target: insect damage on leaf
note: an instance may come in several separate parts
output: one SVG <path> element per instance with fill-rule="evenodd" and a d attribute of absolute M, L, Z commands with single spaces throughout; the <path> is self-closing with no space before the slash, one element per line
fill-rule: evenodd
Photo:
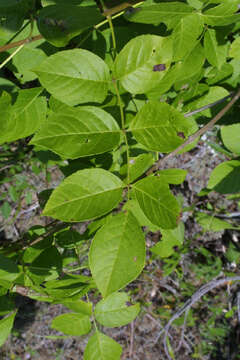
<path fill-rule="evenodd" d="M 153 66 L 153 70 L 154 72 L 158 72 L 166 70 L 166 68 L 165 64 L 158 64 Z"/>

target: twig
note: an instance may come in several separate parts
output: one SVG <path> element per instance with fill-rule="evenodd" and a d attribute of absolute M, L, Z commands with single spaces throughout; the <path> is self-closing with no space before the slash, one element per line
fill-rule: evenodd
<path fill-rule="evenodd" d="M 130 359 L 132 359 L 133 355 L 133 351 L 134 335 L 134 321 L 132 321 L 130 325 L 131 327 L 130 343 L 129 354 Z"/>
<path fill-rule="evenodd" d="M 168 154 L 156 162 L 146 173 L 146 175 L 150 175 L 159 169 L 160 165 L 161 165 L 167 160 L 177 155 L 179 151 L 185 148 L 185 146 L 191 143 L 195 140 L 213 127 L 216 123 L 218 121 L 222 118 L 225 114 L 234 104 L 239 98 L 240 96 L 240 88 L 233 97 L 231 101 L 210 121 L 196 132 L 193 135 L 189 136 L 187 140 L 173 151 Z"/>
<path fill-rule="evenodd" d="M 184 114 L 184 118 L 185 116 L 186 118 L 191 116 L 208 109 L 227 100 L 229 98 L 234 96 L 234 94 L 232 91 L 230 94 L 214 102 L 201 107 L 202 108 L 199 108 L 188 113 Z"/>
<path fill-rule="evenodd" d="M 117 13 L 121 12 L 126 9 L 133 6 L 134 5 L 139 5 L 143 3 L 143 1 L 134 0 L 130 0 L 127 2 L 125 2 L 114 7 L 107 9 L 106 8 L 103 12 L 103 16 L 104 14 L 107 18 L 107 16 L 111 16 Z"/>
<path fill-rule="evenodd" d="M 188 313 L 189 313 L 189 309 L 187 309 L 185 313 L 184 321 L 181 332 L 180 340 L 178 345 L 176 351 L 180 350 L 181 346 L 182 347 L 184 339 L 184 335 L 187 321 Z"/>
<path fill-rule="evenodd" d="M 238 292 L 237 295 L 237 306 L 238 318 L 238 322 L 240 325 L 240 292 Z"/>
<path fill-rule="evenodd" d="M 17 47 L 29 43 L 42 39 L 44 37 L 40 34 L 36 36 L 30 38 L 28 37 L 22 40 L 5 45 L 0 47 L 0 52 L 3 52 L 9 50 L 9 49 Z"/>
<path fill-rule="evenodd" d="M 177 319 L 184 313 L 187 311 L 198 301 L 207 293 L 217 287 L 224 285 L 229 282 L 236 281 L 240 281 L 240 276 L 236 276 L 234 277 L 229 277 L 218 280 L 213 280 L 208 283 L 204 285 L 194 293 L 192 297 L 186 301 L 184 305 L 173 315 L 166 325 L 163 330 L 160 331 L 155 341 L 153 342 L 156 344 L 162 334 L 165 333 L 163 343 L 164 341 L 164 348 L 167 356 L 169 360 L 173 360 L 169 353 L 167 343 L 167 339 L 169 336 L 169 331 L 171 326 L 173 322 Z"/>

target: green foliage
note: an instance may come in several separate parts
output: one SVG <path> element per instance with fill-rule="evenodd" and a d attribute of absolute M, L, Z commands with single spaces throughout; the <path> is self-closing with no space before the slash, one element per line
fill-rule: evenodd
<path fill-rule="evenodd" d="M 0 43 L 2 52 L 0 70 L 0 145 L 0 184 L 9 183 L 8 193 L 0 194 L 0 208 L 5 226 L 15 222 L 21 210 L 23 198 L 26 205 L 31 203 L 33 191 L 37 191 L 23 175 L 23 169 L 29 166 L 37 177 L 44 171 L 46 187 L 38 196 L 42 216 L 57 219 L 48 225 L 27 229 L 14 244 L 0 247 L 0 314 L 5 316 L 0 322 L 0 345 L 4 343 L 11 331 L 16 313 L 11 295 L 21 287 L 30 298 L 63 305 L 71 311 L 54 318 L 50 327 L 67 335 L 80 336 L 90 333 L 93 323 L 95 329 L 85 349 L 84 360 L 120 360 L 122 349 L 120 345 L 100 331 L 104 327 L 118 327 L 131 323 L 140 311 L 140 303 L 132 304 L 125 288 L 140 276 L 146 264 L 157 258 L 163 261 L 163 275 L 167 276 L 174 271 L 181 277 L 180 263 L 182 255 L 189 251 L 189 240 L 185 239 L 182 212 L 190 210 L 203 231 L 239 230 L 239 224 L 219 219 L 208 202 L 209 209 L 195 209 L 195 203 L 182 210 L 184 200 L 174 195 L 187 176 L 187 170 L 172 168 L 161 168 L 161 155 L 167 153 L 181 153 L 191 150 L 198 141 L 198 126 L 211 119 L 220 108 L 211 106 L 191 116 L 187 113 L 222 99 L 234 91 L 240 82 L 239 31 L 239 0 L 211 1 L 200 0 L 172 1 L 148 0 L 135 4 L 134 8 L 121 12 L 112 7 L 113 16 L 106 16 L 93 0 L 84 1 L 72 0 L 67 4 L 64 0 L 0 0 Z M 219 143 L 211 146 L 228 157 L 211 172 L 206 189 L 201 190 L 203 195 L 215 192 L 225 194 L 240 194 L 240 132 L 238 116 L 234 107 L 221 119 Z M 223 266 L 222 261 L 214 258 L 209 250 L 202 247 L 194 253 L 203 260 L 202 264 L 191 266 L 198 279 L 211 279 L 219 274 Z M 160 232 L 161 240 L 150 246 L 150 254 L 146 252 L 145 236 L 147 231 Z M 59 168 L 63 174 L 54 189 L 49 187 L 52 165 Z M 239 263 L 239 251 L 232 244 L 226 251 L 226 260 Z M 86 231 L 79 232 L 72 223 L 85 222 Z M 218 329 L 211 329 L 211 336 L 221 337 L 225 334 Z M 174 358 L 174 350 L 167 338 L 167 349 Z M 17 214 L 11 218 L 13 204 L 17 204 Z M 91 301 L 92 294 L 96 295 L 95 307 Z M 16 40 L 18 47 L 10 46 Z"/>

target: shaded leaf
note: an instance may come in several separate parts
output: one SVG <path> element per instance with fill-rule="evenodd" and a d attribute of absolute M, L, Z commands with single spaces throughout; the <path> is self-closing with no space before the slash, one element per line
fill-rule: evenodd
<path fill-rule="evenodd" d="M 78 35 L 85 30 L 95 25 L 100 22 L 104 19 L 99 10 L 96 6 L 86 6 L 82 7 L 67 3 L 62 3 L 60 4 L 47 6 L 40 10 L 38 14 L 38 25 L 39 31 L 43 36 L 48 41 L 55 46 L 59 47 L 63 47 L 67 45 L 70 40 L 74 37 Z"/>
<path fill-rule="evenodd" d="M 223 194 L 228 194 L 240 192 L 240 161 L 236 160 L 230 160 L 232 161 L 227 161 L 220 164 L 212 171 L 208 184 L 208 188 L 216 191 Z"/>

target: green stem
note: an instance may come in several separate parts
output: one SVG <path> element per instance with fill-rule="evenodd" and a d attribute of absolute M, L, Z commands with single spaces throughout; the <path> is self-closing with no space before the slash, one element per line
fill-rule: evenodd
<path fill-rule="evenodd" d="M 129 200 L 129 195 L 130 177 L 130 166 L 129 168 L 130 160 L 129 162 L 130 158 L 129 147 L 127 137 L 125 126 L 125 123 L 124 112 L 121 97 L 119 91 L 118 86 L 115 79 L 113 79 L 113 82 L 116 93 L 118 99 L 119 109 L 120 109 L 121 123 L 124 140 L 126 146 L 127 164 L 127 179 L 128 197 Z"/>
<path fill-rule="evenodd" d="M 117 54 L 116 43 L 116 39 L 113 25 L 111 16 L 107 16 L 107 18 L 111 32 L 112 37 L 113 49 L 113 58 L 114 60 Z"/>
<path fill-rule="evenodd" d="M 122 102 L 118 86 L 117 80 L 113 79 L 113 83 L 116 93 L 118 101 L 120 111 L 121 123 L 124 140 L 126 146 L 127 164 L 127 176 L 128 200 L 129 198 L 129 194 L 130 176 L 130 166 L 129 168 L 130 161 L 129 163 L 130 157 L 129 148 L 126 131 L 125 126 L 125 122 L 124 111 Z M 117 54 L 116 43 L 116 39 L 114 30 L 112 22 L 111 15 L 107 17 L 111 32 L 113 45 L 114 57 L 115 58 Z"/>
<path fill-rule="evenodd" d="M 4 67 L 19 51 L 25 46 L 25 43 L 21 45 L 8 57 L 1 63 L 3 64 L 0 64 L 0 69 Z"/>

